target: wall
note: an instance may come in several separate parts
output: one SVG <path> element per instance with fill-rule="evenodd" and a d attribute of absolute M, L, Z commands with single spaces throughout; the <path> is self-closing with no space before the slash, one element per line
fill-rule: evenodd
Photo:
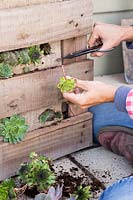
<path fill-rule="evenodd" d="M 121 0 L 109 0 L 111 1 L 103 0 L 93 0 L 94 12 L 94 18 L 93 16 L 94 22 L 99 21 L 108 23 L 117 24 L 119 25 L 121 23 L 121 19 L 127 19 L 132 18 L 133 20 L 133 1 L 131 0 L 125 0 L 127 1 Z M 95 75 L 101 75 L 108 74 L 119 73 L 123 72 L 123 67 L 122 54 L 121 45 L 114 50 L 106 55 L 100 58 L 95 58 L 95 67 L 94 69 Z"/>

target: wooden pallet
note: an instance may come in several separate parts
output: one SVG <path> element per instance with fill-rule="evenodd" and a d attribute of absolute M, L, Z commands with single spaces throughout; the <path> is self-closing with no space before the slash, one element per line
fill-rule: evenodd
<path fill-rule="evenodd" d="M 0 37 L 1 39 L 0 52 L 13 50 L 46 43 L 49 43 L 51 47 L 51 54 L 46 56 L 42 56 L 41 62 L 36 65 L 28 65 L 29 73 L 25 74 L 23 73 L 25 65 L 18 65 L 13 68 L 14 74 L 12 78 L 0 80 L 0 119 L 11 116 L 14 114 L 19 114 L 24 117 L 29 126 L 29 128 L 25 140 L 16 145 L 4 143 L 2 138 L 0 138 L 0 180 L 8 177 L 14 174 L 21 162 L 27 160 L 29 153 L 32 151 L 45 154 L 55 159 L 73 152 L 86 147 L 92 145 L 92 115 L 85 110 L 69 103 L 64 100 L 61 93 L 57 88 L 57 84 L 61 76 L 63 76 L 61 65 L 62 65 L 62 56 L 87 47 L 87 34 L 91 32 L 92 26 L 92 0 L 65 0 L 67 1 L 59 0 L 11 0 L 13 1 L 3 0 L 0 4 L 0 14 L 1 22 Z M 71 60 L 65 60 L 64 63 L 65 72 L 70 76 L 85 80 L 93 80 L 93 60 L 87 60 L 87 56 L 82 56 L 79 58 L 75 58 Z M 40 123 L 38 118 L 46 109 L 51 108 L 57 111 L 64 112 L 64 101 L 67 106 L 68 119 L 63 119 L 60 123 L 50 122 L 43 124 Z M 70 107 L 74 112 L 74 117 L 70 111 Z"/>

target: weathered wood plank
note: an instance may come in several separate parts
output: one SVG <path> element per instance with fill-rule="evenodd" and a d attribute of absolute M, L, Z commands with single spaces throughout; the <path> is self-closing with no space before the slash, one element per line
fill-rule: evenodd
<path fill-rule="evenodd" d="M 81 50 L 81 49 L 85 49 L 87 46 L 87 35 L 83 36 L 78 37 L 65 40 L 63 40 L 61 45 L 62 47 L 61 46 L 62 50 L 62 56 L 65 56 L 70 53 Z M 88 58 L 87 57 L 85 54 L 84 56 L 76 57 L 78 58 L 69 59 L 65 59 L 63 60 L 63 64 L 68 64 L 74 62 L 83 60 Z"/>
<path fill-rule="evenodd" d="M 2 118 L 10 116 L 15 113 L 22 113 L 37 109 L 46 107 L 48 106 L 60 104 L 62 97 L 61 93 L 60 92 L 57 88 L 57 84 L 59 80 L 59 78 L 63 75 L 61 66 L 37 72 L 14 77 L 9 79 L 4 80 L 0 80 L 0 100 L 1 98 L 0 105 L 0 118 Z M 93 74 L 93 70 L 92 61 L 88 60 L 80 62 L 78 62 L 64 66 L 67 74 L 73 77 L 74 77 L 86 80 L 92 80 Z"/>
<path fill-rule="evenodd" d="M 125 79 L 127 83 L 132 84 L 133 82 L 133 51 L 132 49 L 128 49 L 126 45 L 126 44 L 125 40 L 122 44 L 123 56 L 124 65 L 124 69 Z M 122 21 L 122 25 L 125 26 L 129 26 L 133 25 L 133 19 L 123 19 Z"/>
<path fill-rule="evenodd" d="M 20 1 L 16 0 L 0 0 L 0 9 L 6 9 L 20 7 L 35 5 L 40 4 L 47 3 L 51 3 L 60 2 L 64 0 L 18 0 Z"/>
<path fill-rule="evenodd" d="M 39 70 L 40 70 L 52 67 L 59 66 L 61 65 L 61 42 L 59 41 L 57 42 L 50 43 L 51 51 L 51 53 L 50 54 L 45 56 L 46 55 L 42 56 L 41 62 L 40 60 L 40 64 L 34 64 L 26 65 L 22 65 L 14 66 L 13 69 L 14 74 L 20 74 L 24 73 L 25 66 L 30 71 L 34 71 L 38 69 Z"/>
<path fill-rule="evenodd" d="M 27 135 L 26 139 L 22 142 L 18 144 L 14 145 L 5 143 L 0 143 L 0 180 L 1 180 L 10 176 L 13 175 L 18 168 L 20 163 L 26 161 L 29 153 L 33 151 L 37 152 L 38 153 L 42 153 L 54 159 L 58 158 L 76 151 L 89 146 L 92 145 L 92 122 L 91 120 L 92 116 L 90 113 L 86 113 L 78 116 L 73 117 L 63 121 L 63 122 L 55 126 L 49 127 L 50 128 L 45 128 L 34 131 Z"/>
<path fill-rule="evenodd" d="M 67 1 L 37 5 L 29 6 L 28 7 L 16 8 L 1 10 L 0 15 L 1 22 L 0 35 L 1 40 L 0 41 L 0 51 L 5 51 L 10 50 L 17 49 L 30 46 L 37 44 L 41 44 L 49 42 L 58 41 L 64 39 L 75 37 L 87 34 L 91 31 L 92 25 L 92 4 L 91 0 L 70 0 Z"/>

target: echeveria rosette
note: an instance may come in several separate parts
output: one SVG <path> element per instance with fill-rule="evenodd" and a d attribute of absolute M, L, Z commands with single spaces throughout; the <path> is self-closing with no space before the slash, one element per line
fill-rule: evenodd
<path fill-rule="evenodd" d="M 32 187 L 36 186 L 39 192 L 46 190 L 52 185 L 55 183 L 55 175 L 53 171 L 51 170 L 50 165 L 50 161 L 44 156 L 40 156 L 35 153 L 31 153 L 30 156 L 30 161 L 29 163 L 25 163 L 21 165 L 19 172 L 19 178 L 23 184 L 27 184 L 28 187 Z"/>
<path fill-rule="evenodd" d="M 31 63 L 38 64 L 40 63 L 41 57 L 43 54 L 43 52 L 41 50 L 39 46 L 32 46 L 34 47 L 30 47 L 28 50 L 28 54 L 31 60 Z"/>
<path fill-rule="evenodd" d="M 0 185 L 0 200 L 17 200 L 17 197 L 15 191 L 14 192 L 15 185 L 14 181 L 11 179 L 7 179 L 3 181 Z"/>
<path fill-rule="evenodd" d="M 3 136 L 3 141 L 6 142 L 15 144 L 23 140 L 25 136 L 26 132 L 28 128 L 28 126 L 25 121 L 25 118 L 22 117 L 18 115 L 13 115 L 13 116 L 9 118 L 5 118 L 0 121 L 0 136 Z"/>
<path fill-rule="evenodd" d="M 13 72 L 12 67 L 7 64 L 1 63 L 0 64 L 0 78 L 9 78 L 13 76 Z"/>
<path fill-rule="evenodd" d="M 74 79 L 72 78 L 66 79 L 68 78 L 62 77 L 61 77 L 57 86 L 61 91 L 62 92 L 72 92 L 75 88 L 76 83 Z"/>
<path fill-rule="evenodd" d="M 90 189 L 91 191 L 91 187 L 89 186 L 85 186 L 84 188 L 81 184 L 81 186 L 79 186 L 72 196 L 75 197 L 76 200 L 89 200 L 92 196 Z"/>

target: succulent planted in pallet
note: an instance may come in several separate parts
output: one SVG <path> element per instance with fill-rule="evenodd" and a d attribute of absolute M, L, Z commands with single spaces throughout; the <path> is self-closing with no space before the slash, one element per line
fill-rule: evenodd
<path fill-rule="evenodd" d="M 41 192 L 42 191 L 46 190 L 55 183 L 55 175 L 53 171 L 51 170 L 50 161 L 49 159 L 44 156 L 40 156 L 33 152 L 33 153 L 30 154 L 30 162 L 28 163 L 23 163 L 20 168 L 19 173 L 19 178 L 23 184 L 27 184 L 28 187 L 31 188 L 35 186 L 37 187 L 37 190 Z"/>
<path fill-rule="evenodd" d="M 50 54 L 51 52 L 51 47 L 49 43 L 44 43 L 46 44 L 42 44 L 40 47 L 43 52 L 44 55 L 46 56 Z"/>
<path fill-rule="evenodd" d="M 74 90 L 75 88 L 75 80 L 72 78 L 66 79 L 68 78 L 62 77 L 61 77 L 57 86 L 61 91 L 62 92 L 70 92 Z"/>
<path fill-rule="evenodd" d="M 92 197 L 91 190 L 90 192 L 91 187 L 90 186 L 82 187 L 84 186 L 79 186 L 75 192 L 72 196 L 70 200 L 87 200 L 91 198 Z"/>
<path fill-rule="evenodd" d="M 24 118 L 19 116 L 20 115 L 14 115 L 9 118 L 5 118 L 0 120 L 0 136 L 3 136 L 3 141 L 6 142 L 13 143 L 15 144 L 23 140 L 26 132 L 28 128 L 28 125 L 26 123 Z"/>
<path fill-rule="evenodd" d="M 31 61 L 30 57 L 28 53 L 28 49 L 24 48 L 26 49 L 22 49 L 14 51 L 15 54 L 18 60 L 18 64 L 30 64 L 31 62 Z"/>
<path fill-rule="evenodd" d="M 16 54 L 15 55 L 14 51 L 6 51 L 8 52 L 4 52 L 0 53 L 0 62 L 3 63 L 13 66 L 16 66 L 18 64 L 18 60 Z"/>
<path fill-rule="evenodd" d="M 42 54 L 42 52 L 39 46 L 35 46 L 28 48 L 28 54 L 31 60 L 31 63 L 38 64 L 40 61 Z"/>
<path fill-rule="evenodd" d="M 11 179 L 7 179 L 3 181 L 0 185 L 0 200 L 17 200 L 16 194 L 14 188 L 15 188 L 15 184 L 13 180 Z"/>
<path fill-rule="evenodd" d="M 13 76 L 13 72 L 11 66 L 7 65 L 9 64 L 0 63 L 0 78 L 9 78 Z"/>
<path fill-rule="evenodd" d="M 44 123 L 48 121 L 53 121 L 55 119 L 61 119 L 62 115 L 61 112 L 55 112 L 54 110 L 50 109 L 46 109 L 39 117 L 39 121 L 40 123 Z"/>

